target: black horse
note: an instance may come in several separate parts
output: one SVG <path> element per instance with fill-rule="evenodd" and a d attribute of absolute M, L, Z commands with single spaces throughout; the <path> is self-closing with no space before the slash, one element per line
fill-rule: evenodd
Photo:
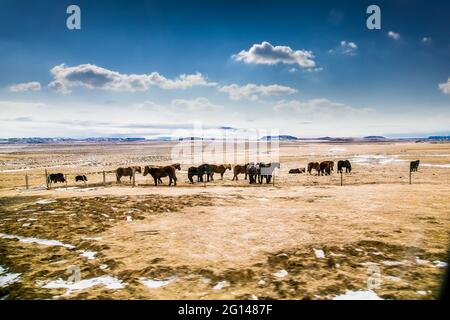
<path fill-rule="evenodd" d="M 55 183 L 59 182 L 64 183 L 66 182 L 66 180 L 64 176 L 65 175 L 61 173 L 58 173 L 54 174 L 50 174 L 48 177 L 48 183 Z"/>
<path fill-rule="evenodd" d="M 203 176 L 206 175 L 208 183 L 210 181 L 210 177 L 212 172 L 211 167 L 207 164 L 203 164 L 197 167 L 190 167 L 188 170 L 188 178 L 191 183 L 194 183 L 193 178 L 195 176 L 197 176 L 197 182 L 204 182 L 204 180 Z"/>
<path fill-rule="evenodd" d="M 350 173 L 352 169 L 352 168 L 351 164 L 349 160 L 339 160 L 338 163 L 338 170 L 336 170 L 340 173 L 342 173 L 342 168 L 345 168 L 345 172 L 348 173 Z"/>
<path fill-rule="evenodd" d="M 79 175 L 75 177 L 75 182 L 85 182 L 87 181 L 87 177 L 84 175 Z"/>
<path fill-rule="evenodd" d="M 412 172 L 416 172 L 418 171 L 419 163 L 420 165 L 420 160 L 415 160 L 417 161 L 411 161 L 410 164 L 410 171 Z"/>
<path fill-rule="evenodd" d="M 246 169 L 247 176 L 249 177 L 249 182 L 250 184 L 254 184 L 258 182 L 260 174 L 260 168 L 259 164 L 249 164 Z"/>

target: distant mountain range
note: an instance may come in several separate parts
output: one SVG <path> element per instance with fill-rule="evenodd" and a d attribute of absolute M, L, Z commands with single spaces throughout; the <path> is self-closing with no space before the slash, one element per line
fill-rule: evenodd
<path fill-rule="evenodd" d="M 156 141 L 182 141 L 197 140 L 208 141 L 221 140 L 220 138 L 194 137 L 182 137 L 176 138 L 168 136 L 150 138 L 132 137 L 104 137 L 82 138 L 78 139 L 74 138 L 65 138 L 61 137 L 49 138 L 36 137 L 18 138 L 12 138 L 0 139 L 0 144 L 40 144 L 63 143 L 90 142 L 133 142 Z M 418 142 L 425 141 L 450 141 L 450 136 L 430 136 L 426 138 L 387 138 L 383 136 L 366 136 L 361 138 L 355 137 L 334 137 L 300 138 L 289 135 L 278 135 L 274 136 L 264 136 L 259 139 L 268 141 L 272 140 L 283 141 L 322 141 L 339 142 L 390 141 L 414 141 Z"/>

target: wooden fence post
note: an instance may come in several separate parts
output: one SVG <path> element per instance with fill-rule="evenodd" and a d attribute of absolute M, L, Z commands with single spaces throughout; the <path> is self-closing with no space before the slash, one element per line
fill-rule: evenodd
<path fill-rule="evenodd" d="M 106 186 L 106 182 L 105 171 L 102 172 L 103 178 L 103 186 L 105 187 Z"/>
<path fill-rule="evenodd" d="M 133 176 L 132 177 L 132 187 L 135 187 L 135 171 L 133 168 L 132 172 Z"/>
<path fill-rule="evenodd" d="M 48 174 L 47 169 L 45 169 L 45 179 L 46 187 L 47 191 L 49 189 L 49 185 Z"/>
<path fill-rule="evenodd" d="M 343 174 L 341 169 L 340 174 L 340 185 L 343 186 Z"/>
<path fill-rule="evenodd" d="M 411 184 L 412 171 L 410 169 L 409 174 L 409 184 Z"/>
<path fill-rule="evenodd" d="M 29 189 L 29 185 L 28 176 L 29 175 L 25 174 L 25 186 L 27 191 Z"/>

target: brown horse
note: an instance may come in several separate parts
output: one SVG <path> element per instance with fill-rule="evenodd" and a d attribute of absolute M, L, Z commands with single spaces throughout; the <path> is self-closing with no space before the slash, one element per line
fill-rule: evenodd
<path fill-rule="evenodd" d="M 219 173 L 221 176 L 221 180 L 223 180 L 224 172 L 225 174 L 226 170 L 230 170 L 231 172 L 231 164 L 224 164 L 220 165 L 209 165 L 211 170 L 210 177 L 212 181 L 214 173 Z"/>
<path fill-rule="evenodd" d="M 127 167 L 125 168 L 121 167 L 117 169 L 116 170 L 116 175 L 117 183 L 121 183 L 120 179 L 124 176 L 129 176 L 130 178 L 130 184 L 133 176 L 133 173 L 136 172 L 141 173 L 141 167 L 139 166 L 130 166 L 132 167 Z"/>
<path fill-rule="evenodd" d="M 320 170 L 320 164 L 317 162 L 312 162 L 308 163 L 308 165 L 307 170 L 310 175 L 313 168 L 314 169 L 318 172 L 316 173 L 319 174 Z"/>
<path fill-rule="evenodd" d="M 249 165 L 249 163 L 248 163 L 244 165 L 235 165 L 233 168 L 233 176 L 234 174 L 232 181 L 237 180 L 238 180 L 238 175 L 240 174 L 244 174 L 245 176 L 245 180 L 247 180 L 247 168 Z"/>
<path fill-rule="evenodd" d="M 174 186 L 176 186 L 177 177 L 176 176 L 175 172 L 176 169 L 171 165 L 167 166 L 159 167 L 148 166 L 145 166 L 143 175 L 145 176 L 149 174 L 153 177 L 155 186 L 157 186 L 159 182 L 161 177 L 169 177 L 169 186 L 172 185 L 172 181 L 174 182 Z"/>

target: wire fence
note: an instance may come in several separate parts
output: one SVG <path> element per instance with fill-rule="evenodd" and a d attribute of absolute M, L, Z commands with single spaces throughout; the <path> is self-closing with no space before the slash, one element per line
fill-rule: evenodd
<path fill-rule="evenodd" d="M 124 176 L 118 181 L 116 175 L 116 170 L 81 171 L 74 173 L 57 173 L 63 175 L 65 181 L 54 182 L 49 178 L 51 174 L 56 174 L 46 169 L 41 174 L 37 173 L 27 173 L 23 174 L 23 183 L 14 188 L 35 189 L 40 189 L 44 188 L 49 190 L 54 188 L 63 187 L 67 188 L 72 187 L 104 187 L 113 186 L 138 187 L 154 186 L 154 182 L 151 176 L 144 177 L 142 174 L 138 174 L 133 170 L 132 176 Z M 286 168 L 282 171 L 287 174 L 281 174 L 280 170 L 276 170 L 273 174 L 270 185 L 274 186 L 300 180 L 299 176 L 303 176 L 304 185 L 315 185 L 320 184 L 344 186 L 349 185 L 385 183 L 390 183 L 394 182 L 413 184 L 416 173 L 406 169 L 402 170 L 403 174 L 399 175 L 395 170 L 396 180 L 393 172 L 378 172 L 369 176 L 369 172 L 360 167 L 358 172 L 352 171 L 352 173 L 340 172 L 334 172 L 330 175 L 320 175 L 315 172 L 308 174 L 307 172 L 300 174 L 288 174 Z M 187 171 L 181 170 L 176 172 L 179 181 L 189 183 Z M 88 179 L 76 181 L 76 176 L 84 176 Z M 201 185 L 206 186 L 206 177 Z M 241 174 L 239 180 L 242 180 L 244 174 Z M 220 179 L 216 173 L 215 180 Z M 267 185 L 264 181 L 263 185 Z"/>

